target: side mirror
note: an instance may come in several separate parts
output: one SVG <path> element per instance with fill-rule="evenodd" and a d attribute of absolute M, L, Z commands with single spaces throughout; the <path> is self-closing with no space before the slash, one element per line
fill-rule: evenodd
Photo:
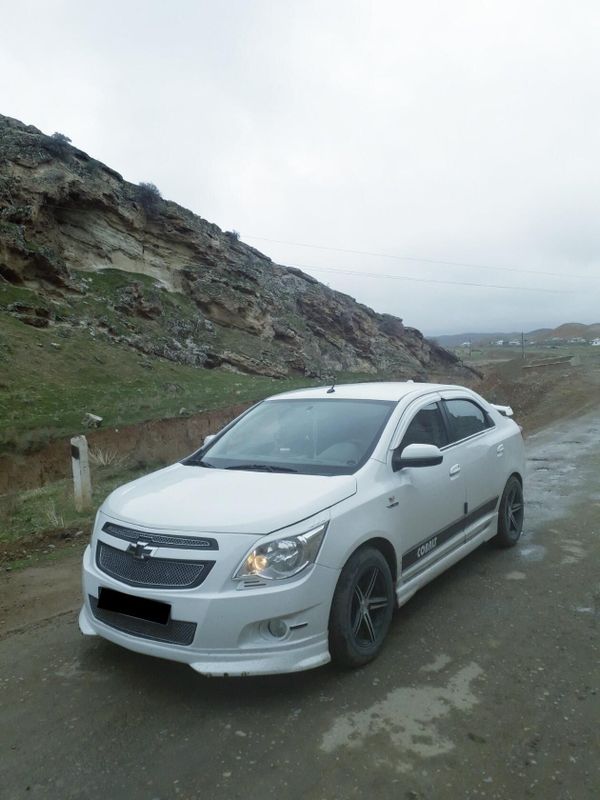
<path fill-rule="evenodd" d="M 437 446 L 429 444 L 411 444 L 404 447 L 400 452 L 400 448 L 395 450 L 392 457 L 392 465 L 394 472 L 407 467 L 425 467 L 438 465 L 442 463 L 443 459 L 443 454 Z"/>
<path fill-rule="evenodd" d="M 211 442 L 216 436 L 216 434 L 208 434 L 210 435 L 206 435 L 203 442 L 203 446 L 205 446 Z"/>

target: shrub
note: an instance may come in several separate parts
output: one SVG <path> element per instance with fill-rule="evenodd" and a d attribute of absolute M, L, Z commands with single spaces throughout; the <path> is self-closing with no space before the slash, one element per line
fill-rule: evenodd
<path fill-rule="evenodd" d="M 237 241 L 240 239 L 240 232 L 234 229 L 230 231 L 226 231 L 226 234 L 228 237 Z"/>
<path fill-rule="evenodd" d="M 49 524 L 53 529 L 63 529 L 66 527 L 65 524 L 64 514 L 57 512 L 55 504 L 52 499 L 48 504 L 46 511 L 46 517 Z"/>
<path fill-rule="evenodd" d="M 148 182 L 142 182 L 137 186 L 136 197 L 137 201 L 142 207 L 147 214 L 151 214 L 157 209 L 159 202 L 162 198 L 161 194 L 158 188 L 154 183 Z"/>
<path fill-rule="evenodd" d="M 125 464 L 127 460 L 126 456 L 110 449 L 103 449 L 98 447 L 90 450 L 89 453 L 89 459 L 92 464 L 96 466 L 103 467 L 112 466 L 122 468 Z"/>
<path fill-rule="evenodd" d="M 49 152 L 54 156 L 60 158 L 64 158 L 69 152 L 71 139 L 64 134 L 59 132 L 55 132 L 50 136 L 46 138 L 46 146 Z"/>
<path fill-rule="evenodd" d="M 70 144 L 72 140 L 64 134 L 59 132 L 54 132 L 51 137 L 54 141 L 62 145 Z"/>

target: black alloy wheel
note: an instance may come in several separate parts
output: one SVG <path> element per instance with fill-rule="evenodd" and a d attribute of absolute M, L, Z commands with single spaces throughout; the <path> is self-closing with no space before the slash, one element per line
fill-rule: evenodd
<path fill-rule="evenodd" d="M 500 503 L 498 519 L 498 532 L 495 538 L 497 544 L 503 547 L 510 547 L 515 545 L 521 536 L 524 518 L 524 501 L 522 485 L 519 479 L 513 475 L 507 482 Z"/>
<path fill-rule="evenodd" d="M 329 634 L 330 651 L 335 664 L 346 667 L 358 667 L 374 659 L 380 651 L 389 628 L 395 603 L 394 590 L 390 568 L 383 554 L 375 547 L 363 547 L 352 555 L 342 570 L 334 596 L 330 615 Z"/>

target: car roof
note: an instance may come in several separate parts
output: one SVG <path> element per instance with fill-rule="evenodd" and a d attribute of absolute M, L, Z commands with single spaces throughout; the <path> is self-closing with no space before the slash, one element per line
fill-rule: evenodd
<path fill-rule="evenodd" d="M 286 392 L 269 398 L 270 400 L 291 399 L 316 399 L 321 398 L 377 400 L 392 401 L 396 402 L 410 395 L 416 397 L 430 393 L 448 390 L 464 390 L 464 387 L 453 385 L 407 381 L 405 382 L 370 382 L 350 384 L 339 384 L 334 386 L 334 392 L 329 392 L 331 384 Z"/>

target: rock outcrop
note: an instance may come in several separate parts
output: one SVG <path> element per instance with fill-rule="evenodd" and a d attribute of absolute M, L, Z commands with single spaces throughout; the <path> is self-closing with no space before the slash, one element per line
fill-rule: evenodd
<path fill-rule="evenodd" d="M 464 375 L 465 370 L 450 353 L 424 339 L 419 331 L 404 326 L 399 318 L 380 314 L 329 288 L 295 268 L 275 264 L 268 257 L 191 212 L 124 180 L 119 174 L 63 140 L 49 136 L 14 119 L 0 116 L 0 276 L 16 287 L 36 288 L 40 298 L 53 298 L 53 303 L 34 306 L 16 302 L 8 311 L 29 325 L 92 325 L 96 333 L 148 353 L 207 368 L 221 367 L 276 377 L 297 374 L 326 376 L 342 372 L 394 374 L 398 377 L 415 378 Z M 106 315 L 91 308 L 85 321 L 51 306 L 76 298 L 79 304 L 94 300 L 94 286 L 86 275 L 109 270 L 127 273 L 127 279 L 105 297 Z"/>

